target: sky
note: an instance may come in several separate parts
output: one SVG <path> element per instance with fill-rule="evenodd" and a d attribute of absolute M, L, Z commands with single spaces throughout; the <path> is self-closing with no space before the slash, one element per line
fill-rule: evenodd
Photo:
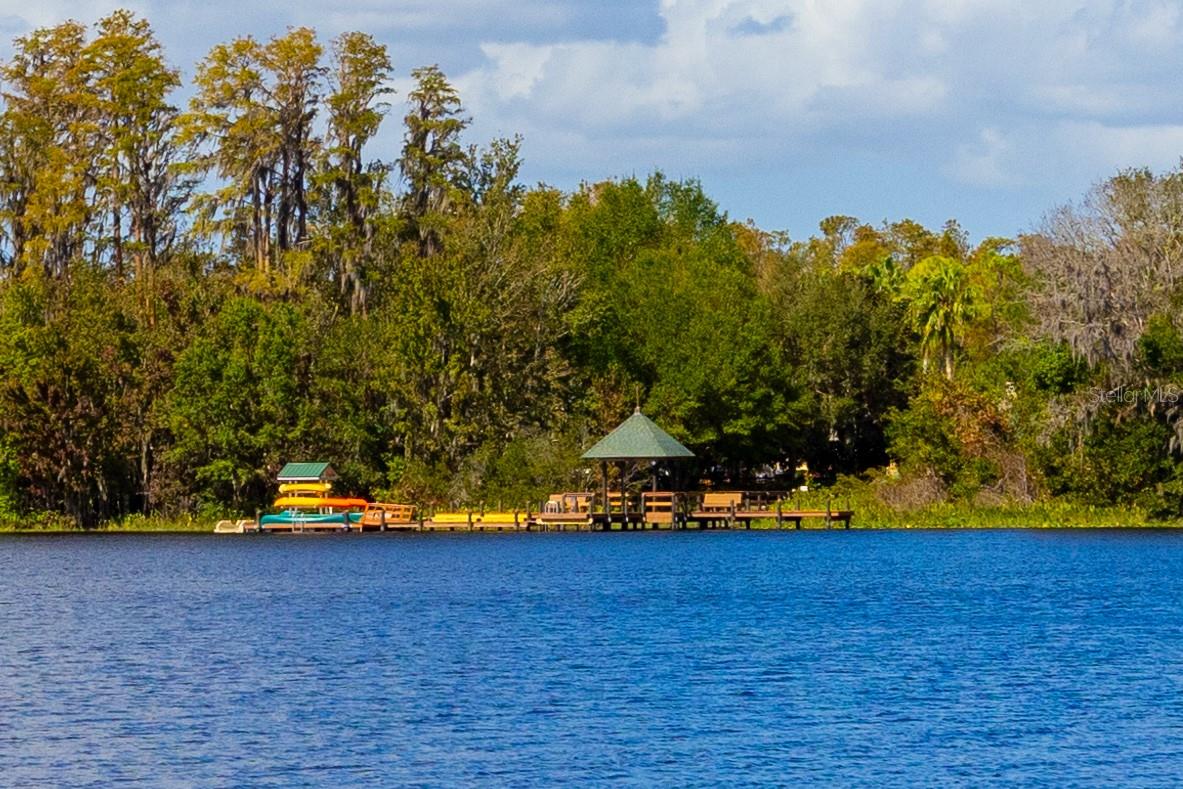
<path fill-rule="evenodd" d="M 249 33 L 263 40 L 296 24 L 314 27 L 325 40 L 345 30 L 363 30 L 389 46 L 395 66 L 395 112 L 373 147 L 375 156 L 393 161 L 400 146 L 399 118 L 414 67 L 437 62 L 457 87 L 471 118 L 470 143 L 521 133 L 524 181 L 572 189 L 582 183 L 661 170 L 673 178 L 697 178 L 731 218 L 805 239 L 825 216 L 844 213 L 874 224 L 908 217 L 934 227 L 953 217 L 975 238 L 1015 235 L 1036 228 L 1045 214 L 1125 167 L 1168 169 L 1178 165 L 1183 147 L 1183 0 L 655 0 L 290 0 L 280 3 L 240 0 L 125 0 L 0 0 L 0 37 L 6 42 L 29 30 L 71 18 L 92 23 L 114 7 L 128 7 L 150 19 L 171 61 L 187 78 L 212 45 Z"/>

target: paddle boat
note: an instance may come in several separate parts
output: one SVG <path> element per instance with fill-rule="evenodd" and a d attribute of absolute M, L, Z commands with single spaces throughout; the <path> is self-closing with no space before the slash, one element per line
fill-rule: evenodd
<path fill-rule="evenodd" d="M 336 527 L 342 530 L 348 530 L 351 525 L 359 523 L 361 519 L 361 512 L 336 512 L 320 513 L 297 510 L 287 510 L 283 512 L 264 515 L 259 519 L 260 526 L 288 526 L 296 530 L 301 530 L 315 528 L 331 528 Z"/>

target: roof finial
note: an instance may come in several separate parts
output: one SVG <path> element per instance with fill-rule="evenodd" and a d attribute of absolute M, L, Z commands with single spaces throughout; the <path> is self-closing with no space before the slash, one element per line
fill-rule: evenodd
<path fill-rule="evenodd" d="M 635 413 L 641 413 L 639 402 L 640 383 L 635 383 L 634 387 Z"/>

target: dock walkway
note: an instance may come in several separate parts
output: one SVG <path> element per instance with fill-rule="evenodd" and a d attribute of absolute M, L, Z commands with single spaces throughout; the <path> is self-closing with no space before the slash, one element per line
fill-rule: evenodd
<path fill-rule="evenodd" d="M 538 510 L 463 510 L 421 515 L 408 505 L 382 505 L 369 508 L 360 521 L 349 524 L 308 522 L 264 523 L 252 520 L 220 521 L 215 528 L 216 533 L 311 533 L 338 532 L 359 533 L 367 531 L 460 532 L 696 530 L 801 529 L 811 520 L 823 528 L 850 528 L 854 513 L 850 508 L 838 508 L 827 502 L 826 508 L 793 506 L 791 501 L 781 496 L 735 492 L 692 494 L 665 492 L 646 492 L 632 502 L 617 495 L 610 498 L 608 508 L 598 507 L 591 494 L 556 494 L 549 503 Z"/>

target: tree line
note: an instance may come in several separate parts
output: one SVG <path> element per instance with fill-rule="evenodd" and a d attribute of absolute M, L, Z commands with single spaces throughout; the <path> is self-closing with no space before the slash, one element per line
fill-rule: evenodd
<path fill-rule="evenodd" d="M 269 501 L 275 472 L 288 459 L 330 460 L 353 492 L 425 503 L 526 502 L 553 490 L 589 487 L 579 453 L 639 405 L 698 454 L 689 476 L 719 484 L 788 486 L 802 460 L 825 479 L 858 474 L 900 507 L 945 500 L 1024 501 L 1056 496 L 1097 504 L 1136 504 L 1168 518 L 1183 510 L 1183 414 L 1173 388 L 1183 382 L 1179 273 L 1183 244 L 1183 173 L 1120 172 L 1075 204 L 1054 210 L 1028 235 L 973 244 L 955 221 L 934 230 L 907 219 L 877 225 L 831 216 L 805 241 L 729 219 L 696 182 L 652 175 L 587 183 L 571 192 L 520 183 L 520 138 L 470 144 L 462 98 L 437 66 L 415 68 L 407 96 L 392 95 L 393 62 L 385 46 L 359 31 L 324 42 L 308 27 L 216 45 L 198 65 L 183 108 L 175 98 L 183 83 L 144 18 L 119 10 L 90 26 L 70 21 L 19 37 L 0 75 L 0 514 L 57 512 L 87 526 L 132 513 L 249 512 Z M 401 121 L 402 148 L 382 151 L 378 130 Z"/>

